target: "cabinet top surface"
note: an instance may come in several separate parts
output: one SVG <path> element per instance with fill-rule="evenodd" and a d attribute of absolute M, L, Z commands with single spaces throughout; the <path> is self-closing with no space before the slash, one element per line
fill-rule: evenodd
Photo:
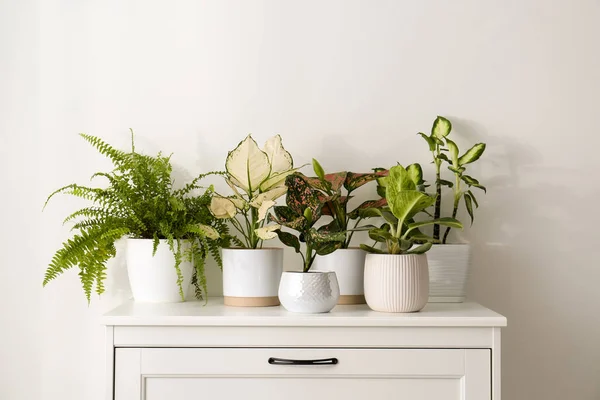
<path fill-rule="evenodd" d="M 101 322 L 105 325 L 114 326 L 276 326 L 369 327 L 499 327 L 506 326 L 506 318 L 499 314 L 476 303 L 430 303 L 419 313 L 384 313 L 372 311 L 366 305 L 350 306 L 336 306 L 330 313 L 320 314 L 300 314 L 287 312 L 282 306 L 260 308 L 224 306 L 222 298 L 210 298 L 206 305 L 202 302 L 195 301 L 165 304 L 138 303 L 129 301 L 104 315 Z"/>

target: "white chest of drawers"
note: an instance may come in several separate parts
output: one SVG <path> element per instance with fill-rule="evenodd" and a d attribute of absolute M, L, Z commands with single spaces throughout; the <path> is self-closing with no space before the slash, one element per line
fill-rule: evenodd
<path fill-rule="evenodd" d="M 449 304 L 428 304 L 422 312 L 411 314 L 387 314 L 370 311 L 366 306 L 338 306 L 329 314 L 308 315 L 292 314 L 279 307 L 261 308 L 241 308 L 223 307 L 221 299 L 211 299 L 206 306 L 199 302 L 172 304 L 155 304 L 127 303 L 105 315 L 103 321 L 107 328 L 107 400 L 163 400 L 208 398 L 218 400 L 319 400 L 323 399 L 370 400 L 500 400 L 500 328 L 507 325 L 504 317 L 475 303 Z"/>

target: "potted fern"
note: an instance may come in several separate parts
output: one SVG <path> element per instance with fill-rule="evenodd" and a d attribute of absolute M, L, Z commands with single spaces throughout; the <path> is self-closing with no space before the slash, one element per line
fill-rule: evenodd
<path fill-rule="evenodd" d="M 452 128 L 451 122 L 446 118 L 438 116 L 433 123 L 430 135 L 419 133 L 426 141 L 432 154 L 436 173 L 435 185 L 436 195 L 436 203 L 432 206 L 434 218 L 439 218 L 444 214 L 443 201 L 443 190 L 447 189 L 452 192 L 453 199 L 451 217 L 455 219 L 460 208 L 464 207 L 470 218 L 471 226 L 474 220 L 474 210 L 479 206 L 473 189 L 487 190 L 479 181 L 466 173 L 467 166 L 480 158 L 484 152 L 486 147 L 485 143 L 477 143 L 461 155 L 455 142 L 449 138 Z M 462 302 L 465 297 L 465 290 L 470 264 L 470 244 L 449 244 L 449 234 L 452 227 L 443 228 L 438 224 L 434 224 L 432 237 L 435 243 L 428 254 L 430 273 L 430 302 Z M 442 173 L 443 169 L 452 174 L 452 180 L 443 179 Z"/>
<path fill-rule="evenodd" d="M 229 197 L 217 195 L 213 197 L 210 208 L 216 218 L 229 221 L 239 236 L 232 239 L 235 247 L 223 249 L 223 292 L 225 305 L 234 306 L 275 306 L 280 304 L 277 293 L 283 268 L 283 252 L 282 248 L 263 247 L 264 241 L 276 237 L 275 233 L 264 226 L 270 209 L 275 205 L 275 201 L 286 193 L 285 178 L 295 171 L 292 156 L 283 147 L 281 138 L 278 134 L 268 140 L 261 150 L 252 136 L 248 135 L 237 147 L 228 153 L 225 165 L 226 171 L 225 179 L 233 193 Z"/>
<path fill-rule="evenodd" d="M 314 260 L 312 271 L 335 271 L 340 289 L 338 304 L 364 304 L 364 267 L 366 252 L 358 247 L 350 247 L 353 235 L 363 221 L 360 212 L 368 207 L 379 207 L 385 205 L 385 199 L 380 199 L 365 201 L 353 209 L 349 208 L 349 204 L 354 195 L 355 190 L 370 182 L 387 175 L 388 171 L 384 170 L 367 173 L 339 172 L 326 174 L 318 161 L 313 159 L 313 167 L 316 177 L 304 177 L 306 181 L 311 187 L 322 199 L 326 199 L 321 210 L 323 216 L 331 218 L 326 227 L 328 231 L 344 233 L 344 241 L 337 242 L 335 251 L 325 255 L 317 255 Z"/>
<path fill-rule="evenodd" d="M 462 229 L 462 224 L 454 218 L 446 218 L 415 220 L 415 216 L 424 211 L 435 203 L 437 197 L 429 195 L 418 190 L 418 183 L 413 175 L 400 164 L 389 169 L 389 176 L 382 179 L 382 186 L 385 190 L 386 207 L 370 208 L 363 212 L 364 216 L 382 217 L 385 222 L 381 227 L 374 227 L 369 230 L 369 237 L 375 241 L 374 245 L 361 244 L 361 248 L 368 252 L 365 263 L 365 299 L 370 308 L 376 311 L 389 312 L 413 312 L 421 310 L 427 304 L 429 289 L 429 273 L 426 252 L 432 248 L 431 238 L 421 233 L 420 228 L 433 224 Z M 379 248 L 376 244 L 383 244 L 383 249 Z"/>
<path fill-rule="evenodd" d="M 287 271 L 283 273 L 279 287 L 279 298 L 283 307 L 292 312 L 307 313 L 319 313 L 328 312 L 337 304 L 340 292 L 335 271 L 311 271 L 316 256 L 323 256 L 334 252 L 346 238 L 346 232 L 331 231 L 327 225 L 317 229 L 316 225 L 322 214 L 324 206 L 331 198 L 323 195 L 311 186 L 307 177 L 295 172 L 284 180 L 287 187 L 286 206 L 274 206 L 274 215 L 269 215 L 269 220 L 276 223 L 265 228 L 277 235 L 283 244 L 292 248 L 299 254 L 302 262 L 300 271 Z"/>
<path fill-rule="evenodd" d="M 78 210 L 67 217 L 64 222 L 72 222 L 74 234 L 55 254 L 46 271 L 43 284 L 47 284 L 70 268 L 77 267 L 83 288 L 89 303 L 94 284 L 97 295 L 103 293 L 107 262 L 116 255 L 116 242 L 122 238 L 127 238 L 127 268 L 134 300 L 146 302 L 173 302 L 185 300 L 191 281 L 195 287 L 197 297 L 205 296 L 207 287 L 204 271 L 206 259 L 210 254 L 220 263 L 219 248 L 228 244 L 228 229 L 225 223 L 213 217 L 208 208 L 213 192 L 212 186 L 196 197 L 192 192 L 201 188 L 197 183 L 208 174 L 201 175 L 180 189 L 173 188 L 171 158 L 159 154 L 154 157 L 139 153 L 135 150 L 133 131 L 131 131 L 131 151 L 127 152 L 116 149 L 98 138 L 85 134 L 80 135 L 101 153 L 112 161 L 114 168 L 111 172 L 97 172 L 92 177 L 106 180 L 104 187 L 93 187 L 71 184 L 57 190 L 48 197 L 46 204 L 57 194 L 66 194 L 89 200 L 93 205 Z"/>

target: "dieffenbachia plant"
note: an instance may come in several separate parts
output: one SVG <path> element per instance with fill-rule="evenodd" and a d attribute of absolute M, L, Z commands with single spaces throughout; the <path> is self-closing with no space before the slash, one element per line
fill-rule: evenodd
<path fill-rule="evenodd" d="M 436 170 L 436 200 L 434 208 L 434 218 L 440 218 L 442 207 L 441 201 L 442 195 L 442 185 L 453 189 L 453 207 L 452 218 L 456 218 L 462 198 L 472 223 L 474 219 L 473 205 L 478 209 L 478 202 L 470 187 L 474 187 L 486 191 L 485 187 L 481 185 L 477 179 L 465 174 L 466 168 L 465 166 L 478 160 L 484 152 L 486 147 L 486 143 L 477 143 L 460 156 L 457 144 L 448 138 L 452 128 L 451 121 L 439 115 L 434 122 L 429 136 L 421 132 L 417 133 L 426 140 L 433 156 L 433 160 Z M 444 162 L 449 164 L 448 168 L 454 175 L 454 182 L 442 179 L 441 174 L 441 167 Z M 440 224 L 435 224 L 433 230 L 433 237 L 436 241 L 440 241 Z M 445 244 L 449 233 L 452 227 L 448 226 L 441 241 Z M 462 188 L 462 183 L 466 184 L 466 188 Z"/>
<path fill-rule="evenodd" d="M 418 190 L 418 182 L 412 174 L 400 164 L 390 168 L 388 177 L 381 179 L 382 185 L 385 189 L 386 207 L 374 208 L 367 209 L 362 212 L 363 216 L 382 217 L 385 222 L 380 228 L 373 227 L 369 231 L 369 237 L 377 243 L 383 243 L 385 248 L 381 249 L 361 243 L 361 248 L 368 252 L 382 254 L 422 254 L 430 249 L 434 239 L 421 233 L 419 229 L 425 226 L 436 224 L 457 228 L 462 228 L 462 224 L 454 218 L 447 218 L 427 219 L 418 221 L 414 220 L 415 215 L 423 212 L 435 203 L 437 197 L 429 195 Z M 421 244 L 415 247 L 417 243 Z"/>
<path fill-rule="evenodd" d="M 372 207 L 380 207 L 385 205 L 385 199 L 370 200 L 366 201 L 359 205 L 351 211 L 348 211 L 348 204 L 354 191 L 365 184 L 388 175 L 388 170 L 377 171 L 370 173 L 356 173 L 344 171 L 335 173 L 325 174 L 324 170 L 317 160 L 313 159 L 313 167 L 316 177 L 302 177 L 317 194 L 324 204 L 321 211 L 323 215 L 331 216 L 333 220 L 326 226 L 327 231 L 345 233 L 345 238 L 343 242 L 337 243 L 338 248 L 348 248 L 354 232 L 360 223 L 362 219 L 360 215 L 360 211 Z M 349 225 L 352 220 L 355 220 L 354 226 L 349 230 Z"/>
<path fill-rule="evenodd" d="M 346 239 L 346 233 L 330 231 L 329 226 L 323 226 L 315 229 L 315 224 L 323 214 L 323 208 L 331 198 L 323 195 L 309 183 L 308 178 L 300 174 L 296 173 L 286 177 L 285 183 L 288 189 L 286 197 L 286 205 L 274 207 L 274 216 L 270 214 L 269 219 L 276 224 L 264 228 L 268 238 L 278 236 L 283 244 L 292 248 L 301 255 L 303 262 L 303 272 L 308 272 L 313 264 L 316 255 L 325 255 L 337 250 Z M 297 235 L 282 230 L 283 227 L 296 231 Z M 304 254 L 301 249 L 301 242 L 305 243 Z"/>
<path fill-rule="evenodd" d="M 236 230 L 240 233 L 242 240 L 235 237 L 231 239 L 239 246 L 254 249 L 262 247 L 263 240 L 271 236 L 263 228 L 269 210 L 277 203 L 274 201 L 286 193 L 285 178 L 295 171 L 292 156 L 283 147 L 281 137 L 277 135 L 267 140 L 263 149 L 259 148 L 255 140 L 249 134 L 235 149 L 229 152 L 226 161 L 226 181 L 234 193 L 227 197 L 219 195 L 213 196 L 210 208 L 214 216 L 221 219 L 229 219 Z M 241 221 L 237 218 L 238 214 L 242 216 Z"/>

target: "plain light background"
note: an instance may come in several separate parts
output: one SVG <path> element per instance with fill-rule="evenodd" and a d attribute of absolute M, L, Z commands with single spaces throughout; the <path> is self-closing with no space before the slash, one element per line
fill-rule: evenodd
<path fill-rule="evenodd" d="M 41 213 L 46 194 L 70 182 L 87 183 L 91 174 L 111 166 L 75 134 L 85 132 L 100 136 L 119 147 L 128 146 L 127 128 L 136 129 L 138 147 L 149 153 L 172 151 L 179 179 L 222 167 L 226 153 L 251 131 L 260 142 L 278 132 L 299 165 L 316 156 L 328 171 L 348 169 L 361 172 L 376 166 L 422 162 L 430 175 L 428 148 L 415 132 L 427 130 L 438 113 L 454 121 L 454 139 L 463 148 L 479 140 L 489 144 L 484 158 L 469 171 L 489 187 L 488 194 L 481 197 L 475 225 L 462 235 L 473 244 L 473 270 L 468 297 L 508 316 L 509 326 L 503 333 L 503 392 L 505 400 L 600 399 L 600 291 L 598 216 L 599 180 L 600 4 L 598 0 L 555 1 L 533 0 L 377 1 L 158 1 L 6 0 L 0 2 L 0 110 L 2 179 L 0 293 L 0 399 L 104 400 L 104 335 L 98 316 L 130 296 L 122 256 L 111 264 L 107 293 L 87 306 L 75 269 L 42 290 L 41 283 L 46 264 L 69 232 L 61 219 L 82 203 L 61 197 Z M 219 292 L 220 274 L 215 268 L 210 277 L 213 294 Z M 286 254 L 288 266 L 297 260 Z"/>

